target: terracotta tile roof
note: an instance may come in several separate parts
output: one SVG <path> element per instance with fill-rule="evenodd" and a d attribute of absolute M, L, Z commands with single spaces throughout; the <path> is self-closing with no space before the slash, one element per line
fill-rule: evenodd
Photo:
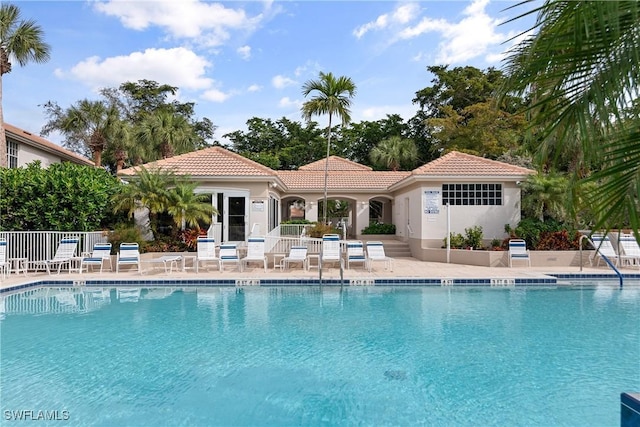
<path fill-rule="evenodd" d="M 522 167 L 455 151 L 453 151 L 412 171 L 412 175 L 454 176 L 519 176 L 532 174 L 536 171 Z"/>
<path fill-rule="evenodd" d="M 275 176 L 277 172 L 267 167 L 221 147 L 216 146 L 145 164 L 144 167 L 148 169 L 160 168 L 173 171 L 176 175 L 205 176 Z M 134 175 L 139 167 L 134 167 L 121 170 L 120 175 Z"/>
<path fill-rule="evenodd" d="M 336 156 L 329 156 L 329 165 L 328 169 L 331 171 L 372 171 L 372 168 L 346 159 Z M 304 171 L 325 171 L 325 165 L 326 159 L 323 159 L 316 161 L 300 167 L 299 170 Z"/>
<path fill-rule="evenodd" d="M 339 190 L 343 191 L 354 190 L 361 192 L 364 190 L 381 191 L 385 190 L 391 185 L 410 175 L 410 172 L 367 171 L 358 171 L 348 170 L 346 171 L 330 171 L 328 175 L 327 186 L 329 190 Z M 310 170 L 299 170 L 297 171 L 278 171 L 277 175 L 289 190 L 324 190 L 324 170 L 320 171 Z"/>
<path fill-rule="evenodd" d="M 70 161 L 74 163 L 91 166 L 95 166 L 95 162 L 76 153 L 66 149 L 39 136 L 5 122 L 4 121 L 5 135 L 8 131 L 11 135 L 8 136 L 23 143 L 31 145 L 40 149 L 54 154 L 66 161 Z"/>

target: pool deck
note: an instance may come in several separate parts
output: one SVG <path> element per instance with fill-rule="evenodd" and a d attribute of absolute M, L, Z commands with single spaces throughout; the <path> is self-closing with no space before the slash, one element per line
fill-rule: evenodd
<path fill-rule="evenodd" d="M 89 281 L 112 282 L 116 284 L 167 280 L 174 281 L 221 280 L 248 280 L 244 284 L 253 285 L 265 280 L 272 281 L 318 280 L 319 272 L 316 267 L 308 271 L 296 266 L 284 271 L 271 268 L 266 271 L 256 263 L 252 263 L 241 273 L 235 265 L 227 265 L 222 273 L 210 263 L 206 267 L 200 267 L 198 274 L 191 267 L 191 260 L 187 261 L 187 269 L 183 272 L 179 262 L 177 271 L 165 272 L 163 263 L 147 261 L 142 264 L 142 275 L 134 267 L 126 266 L 118 273 L 106 270 L 101 273 L 97 270 L 87 273 L 67 272 L 48 274 L 44 272 L 22 274 L 14 273 L 0 281 L 0 290 L 44 281 L 48 285 L 53 285 L 57 282 L 67 285 L 71 282 L 75 285 Z M 568 275 L 587 278 L 602 276 L 606 278 L 615 278 L 615 273 L 606 266 L 595 267 L 585 266 L 582 269 L 578 266 L 552 267 L 486 267 L 421 261 L 414 258 L 394 258 L 393 272 L 385 270 L 383 262 L 376 262 L 372 271 L 367 271 L 360 265 L 344 270 L 343 278 L 346 283 L 369 279 L 359 283 L 366 285 L 368 281 L 386 279 L 432 279 L 438 281 L 448 279 L 529 280 L 533 281 L 553 278 L 557 275 Z M 340 280 L 340 269 L 334 265 L 322 269 L 322 281 Z M 640 278 L 640 268 L 620 268 L 621 273 L 635 279 Z"/>

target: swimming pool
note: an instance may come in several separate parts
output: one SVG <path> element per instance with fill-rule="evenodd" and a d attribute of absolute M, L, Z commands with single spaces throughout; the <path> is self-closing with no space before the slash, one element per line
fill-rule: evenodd
<path fill-rule="evenodd" d="M 16 296 L 5 296 L 1 335 L 1 400 L 3 421 L 29 410 L 68 418 L 63 425 L 436 425 L 619 426 L 620 392 L 640 390 L 639 358 L 640 286 L 603 285 L 574 288 L 382 287 L 234 287 L 172 289 L 38 288 Z"/>

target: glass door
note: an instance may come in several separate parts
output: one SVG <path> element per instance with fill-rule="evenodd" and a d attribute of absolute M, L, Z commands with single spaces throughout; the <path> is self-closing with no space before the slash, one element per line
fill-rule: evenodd
<path fill-rule="evenodd" d="M 244 241 L 246 237 L 246 197 L 229 196 L 227 200 L 228 205 L 226 207 L 226 218 L 228 226 L 227 230 L 228 236 L 226 236 L 226 241 Z"/>

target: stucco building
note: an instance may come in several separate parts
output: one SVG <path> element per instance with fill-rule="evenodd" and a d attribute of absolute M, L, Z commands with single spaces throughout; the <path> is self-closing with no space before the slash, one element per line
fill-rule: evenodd
<path fill-rule="evenodd" d="M 452 152 L 411 171 L 374 171 L 369 167 L 335 156 L 328 158 L 327 195 L 329 200 L 338 200 L 347 205 L 345 217 L 339 219 L 346 222 L 349 238 L 361 238 L 363 229 L 374 221 L 396 224 L 396 238 L 409 243 L 413 255 L 419 259 L 422 249 L 441 247 L 448 230 L 464 234 L 465 228 L 481 225 L 485 239 L 503 238 L 505 224 L 516 226 L 520 219 L 520 182 L 535 171 L 521 167 L 458 152 Z M 303 217 L 311 221 L 323 219 L 319 204 L 324 199 L 325 159 L 301 167 L 295 171 L 276 171 L 220 147 L 212 147 L 144 165 L 148 169 L 160 168 L 173 171 L 176 175 L 187 175 L 198 184 L 197 192 L 210 195 L 211 204 L 220 212 L 214 219 L 214 226 L 221 241 L 244 241 L 250 233 L 265 234 L 276 227 L 282 220 Z M 135 177 L 137 168 L 121 170 L 120 176 L 124 179 Z"/>
<path fill-rule="evenodd" d="M 7 144 L 7 167 L 12 168 L 16 168 L 24 166 L 35 161 L 40 161 L 44 168 L 54 163 L 58 163 L 66 161 L 82 165 L 95 166 L 94 162 L 28 131 L 19 128 L 5 122 L 4 125 Z"/>

